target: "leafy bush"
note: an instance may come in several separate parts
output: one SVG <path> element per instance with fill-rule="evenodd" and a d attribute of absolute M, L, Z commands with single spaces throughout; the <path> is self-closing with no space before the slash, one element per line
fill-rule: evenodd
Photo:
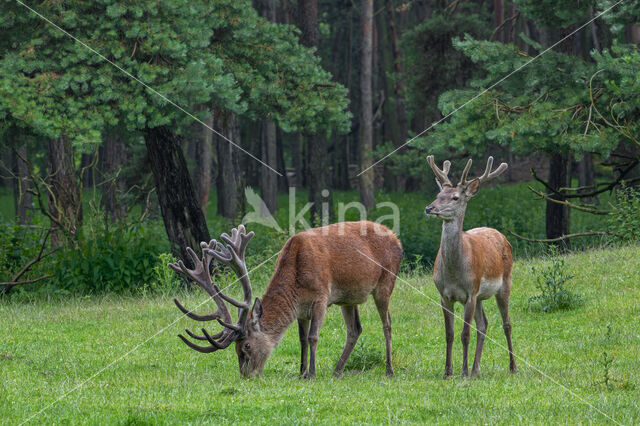
<path fill-rule="evenodd" d="M 158 260 L 153 269 L 156 278 L 148 283 L 148 288 L 155 293 L 166 295 L 180 288 L 181 286 L 181 282 L 176 273 L 169 267 L 169 263 L 173 263 L 177 261 L 171 253 L 162 253 L 158 256 Z"/>
<path fill-rule="evenodd" d="M 158 254 L 168 249 L 166 237 L 159 228 L 137 223 L 107 226 L 99 225 L 81 236 L 76 247 L 70 247 L 59 252 L 56 261 L 55 275 L 52 284 L 54 292 L 68 291 L 81 292 L 133 291 L 142 289 L 146 284 L 154 282 L 157 277 L 155 267 L 159 261 Z"/>
<path fill-rule="evenodd" d="M 575 277 L 568 273 L 564 257 L 558 255 L 556 246 L 551 246 L 550 253 L 551 265 L 540 270 L 532 269 L 536 275 L 536 287 L 540 292 L 540 294 L 529 299 L 530 305 L 536 306 L 544 312 L 550 312 L 558 310 L 571 309 L 580 305 L 583 303 L 582 297 L 566 289 L 566 284 Z"/>
<path fill-rule="evenodd" d="M 616 192 L 616 197 L 613 211 L 609 216 L 609 230 L 613 232 L 615 236 L 614 238 L 622 242 L 640 242 L 640 189 L 632 187 L 623 187 Z"/>

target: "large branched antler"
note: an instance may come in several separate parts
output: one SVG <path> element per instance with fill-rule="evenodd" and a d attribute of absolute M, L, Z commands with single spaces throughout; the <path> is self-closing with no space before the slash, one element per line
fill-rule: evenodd
<path fill-rule="evenodd" d="M 467 180 L 467 176 L 472 164 L 472 159 L 469 159 L 462 173 L 460 181 L 458 185 L 462 187 L 468 185 L 472 182 L 477 179 L 480 185 L 501 175 L 508 167 L 507 163 L 501 163 L 499 167 L 495 171 L 491 171 L 493 164 L 494 159 L 491 155 L 487 161 L 485 172 L 479 177 L 475 179 Z"/>
<path fill-rule="evenodd" d="M 222 332 L 211 335 L 202 327 L 203 336 L 199 336 L 188 330 L 184 330 L 190 337 L 197 340 L 210 342 L 210 346 L 199 346 L 190 341 L 182 335 L 178 335 L 189 347 L 200 352 L 207 353 L 226 348 L 234 341 L 243 335 L 252 297 L 252 292 L 245 261 L 245 251 L 249 241 L 254 235 L 253 231 L 247 234 L 244 225 L 240 225 L 232 230 L 231 236 L 225 233 L 221 237 L 225 245 L 215 240 L 201 243 L 202 259 L 198 258 L 195 252 L 188 246 L 187 251 L 194 265 L 194 269 L 188 269 L 181 260 L 169 265 L 173 270 L 184 275 L 195 282 L 206 291 L 212 297 L 218 308 L 216 312 L 206 315 L 196 314 L 186 309 L 178 300 L 174 299 L 176 306 L 186 315 L 194 320 L 203 321 L 217 320 L 224 328 Z M 239 277 L 243 291 L 243 302 L 238 301 L 226 295 L 222 291 L 212 280 L 210 272 L 210 264 L 214 259 L 230 266 Z M 238 320 L 237 324 L 232 324 L 233 320 L 226 305 L 225 301 L 239 308 Z"/>
<path fill-rule="evenodd" d="M 443 187 L 451 187 L 453 186 L 451 182 L 448 177 L 448 175 L 451 164 L 449 160 L 444 161 L 442 170 L 437 167 L 434 161 L 434 156 L 432 155 L 427 156 L 427 161 L 436 176 L 436 181 L 442 190 Z"/>

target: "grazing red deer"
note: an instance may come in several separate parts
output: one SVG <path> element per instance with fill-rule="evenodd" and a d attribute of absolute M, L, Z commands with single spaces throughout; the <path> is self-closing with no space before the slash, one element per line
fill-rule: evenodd
<path fill-rule="evenodd" d="M 445 378 L 452 376 L 452 347 L 454 336 L 454 305 L 456 301 L 464 304 L 464 323 L 461 336 L 463 351 L 462 377 L 468 376 L 468 365 L 467 361 L 471 321 L 475 317 L 477 332 L 476 351 L 471 375 L 478 374 L 483 344 L 487 328 L 487 321 L 482 304 L 483 300 L 495 296 L 501 315 L 509 352 L 511 373 L 516 371 L 516 365 L 513 354 L 510 319 L 508 310 L 511 287 L 512 269 L 512 247 L 503 234 L 494 229 L 483 227 L 463 232 L 463 221 L 468 200 L 476 194 L 480 184 L 497 177 L 507 169 L 507 164 L 503 163 L 492 173 L 493 158 L 489 157 L 484 174 L 478 178 L 468 181 L 467 176 L 473 161 L 469 159 L 458 184 L 455 188 L 447 177 L 451 162 L 445 160 L 442 171 L 435 165 L 433 156 L 428 156 L 427 160 L 436 176 L 440 191 L 436 199 L 425 210 L 426 214 L 443 220 L 441 244 L 434 266 L 433 279 L 441 295 L 441 303 L 445 319 L 446 351 Z"/>
<path fill-rule="evenodd" d="M 200 346 L 179 335 L 186 344 L 197 351 L 207 353 L 226 348 L 235 340 L 240 372 L 245 376 L 259 375 L 267 359 L 294 320 L 298 320 L 301 354 L 300 374 L 307 378 L 314 378 L 316 374 L 316 346 L 327 307 L 333 304 L 340 305 L 347 329 L 346 344 L 333 373 L 340 376 L 361 332 L 361 327 L 357 305 L 364 303 L 372 295 L 382 321 L 386 347 L 386 371 L 389 376 L 393 375 L 391 356 L 391 323 L 388 307 L 402 255 L 401 243 L 389 229 L 380 224 L 364 221 L 340 223 L 304 231 L 289 238 L 278 257 L 276 268 L 262 299 L 256 299 L 251 311 L 252 290 L 245 262 L 245 249 L 254 232 L 247 234 L 243 225 L 232 230 L 232 235 L 222 234 L 221 238 L 225 245 L 215 241 L 201 243 L 202 260 L 188 247 L 188 252 L 195 266 L 193 270 L 187 269 L 182 261 L 169 265 L 176 271 L 189 277 L 210 294 L 219 309 L 214 314 L 198 315 L 187 310 L 174 298 L 177 307 L 190 318 L 200 321 L 216 320 L 225 328 L 219 333 L 211 336 L 203 327 L 201 336 L 185 330 L 194 339 L 208 342 L 211 346 Z M 229 265 L 240 278 L 244 296 L 243 301 L 237 301 L 226 295 L 211 281 L 210 264 L 212 258 Z M 238 321 L 234 324 L 225 302 L 239 308 Z M 307 364 L 308 347 L 310 351 L 310 360 Z"/>

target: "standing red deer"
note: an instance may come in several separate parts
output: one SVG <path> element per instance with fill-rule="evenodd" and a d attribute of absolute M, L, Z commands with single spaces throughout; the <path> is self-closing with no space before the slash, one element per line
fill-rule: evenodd
<path fill-rule="evenodd" d="M 216 320 L 225 328 L 219 333 L 211 336 L 204 328 L 202 337 L 186 330 L 187 334 L 194 339 L 208 342 L 211 346 L 200 346 L 179 335 L 186 344 L 197 351 L 207 353 L 226 348 L 235 340 L 240 372 L 245 376 L 259 375 L 266 361 L 293 321 L 298 320 L 301 354 L 300 374 L 307 378 L 314 378 L 316 374 L 316 349 L 320 330 L 328 306 L 335 304 L 340 305 L 347 329 L 346 344 L 333 373 L 340 376 L 362 330 L 357 305 L 362 304 L 372 295 L 382 321 L 386 345 L 386 371 L 389 376 L 393 375 L 391 355 L 391 321 L 388 309 L 402 255 L 401 243 L 389 229 L 380 224 L 364 221 L 340 223 L 304 231 L 289 238 L 278 257 L 276 268 L 262 299 L 256 299 L 251 310 L 252 290 L 245 262 L 245 249 L 254 232 L 247 233 L 242 225 L 232 230 L 232 235 L 222 234 L 221 238 L 225 245 L 213 240 L 209 244 L 201 242 L 202 260 L 188 247 L 188 252 L 195 266 L 193 270 L 187 269 L 182 261 L 170 265 L 174 270 L 187 276 L 208 292 L 219 308 L 214 314 L 198 315 L 187 310 L 174 298 L 177 307 L 190 318 L 200 321 Z M 226 295 L 211 281 L 210 264 L 212 258 L 229 265 L 240 278 L 244 296 L 243 301 L 237 301 Z M 234 324 L 225 302 L 239 308 L 238 321 Z M 307 364 L 307 349 L 310 348 L 310 360 Z"/>
<path fill-rule="evenodd" d="M 473 161 L 469 159 L 458 184 L 455 188 L 447 176 L 451 163 L 445 160 L 442 171 L 435 165 L 433 156 L 428 156 L 427 160 L 436 176 L 440 191 L 436 199 L 425 210 L 428 216 L 443 219 L 441 244 L 434 266 L 433 279 L 441 295 L 441 303 L 444 315 L 447 348 L 446 353 L 445 378 L 452 376 L 452 347 L 454 336 L 454 302 L 464 303 L 464 323 L 461 336 L 463 351 L 462 377 L 468 376 L 468 351 L 471 321 L 475 317 L 477 332 L 476 351 L 471 375 L 478 374 L 483 344 L 487 328 L 487 321 L 482 304 L 483 300 L 495 296 L 502 318 L 504 330 L 508 346 L 511 372 L 516 372 L 516 365 L 513 354 L 510 319 L 508 310 L 511 287 L 512 269 L 512 247 L 503 234 L 494 229 L 483 227 L 463 232 L 463 222 L 468 200 L 476 194 L 480 184 L 499 176 L 507 169 L 507 164 L 503 163 L 492 173 L 493 158 L 489 157 L 484 175 L 469 181 L 465 180 Z"/>

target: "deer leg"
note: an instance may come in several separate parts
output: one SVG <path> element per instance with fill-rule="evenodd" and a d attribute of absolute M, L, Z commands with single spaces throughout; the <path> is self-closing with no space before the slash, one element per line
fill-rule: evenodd
<path fill-rule="evenodd" d="M 394 376 L 392 361 L 391 332 L 391 320 L 388 308 L 389 304 L 390 292 L 389 293 L 382 291 L 376 291 L 374 294 L 374 299 L 383 327 L 383 332 L 385 339 L 386 361 L 386 375 L 390 377 Z M 395 280 L 395 275 L 391 277 Z"/>
<path fill-rule="evenodd" d="M 305 377 L 308 379 L 315 379 L 316 375 L 316 350 L 320 331 L 326 311 L 326 303 L 316 303 L 314 305 L 312 315 L 308 337 L 308 339 L 310 350 L 310 354 L 309 369 Z"/>
<path fill-rule="evenodd" d="M 472 296 L 467 301 L 464 308 L 464 322 L 462 331 L 461 336 L 461 340 L 463 348 L 463 354 L 462 377 L 468 377 L 469 374 L 468 369 L 468 349 L 470 338 L 470 330 L 474 315 L 475 311 L 476 303 L 476 298 Z"/>
<path fill-rule="evenodd" d="M 476 351 L 475 353 L 474 362 L 472 367 L 471 376 L 474 377 L 478 374 L 482 351 L 485 337 L 488 326 L 488 322 L 483 308 L 482 301 L 477 301 L 475 312 L 475 319 L 477 331 Z"/>
<path fill-rule="evenodd" d="M 510 317 L 508 312 L 509 302 L 509 294 L 505 295 L 500 292 L 496 296 L 497 304 L 502 318 L 503 326 L 504 331 L 507 342 L 509 352 L 510 366 L 510 371 L 514 374 L 517 370 L 516 362 L 514 358 L 512 342 L 511 335 L 511 330 Z"/>
<path fill-rule="evenodd" d="M 351 353 L 354 348 L 362 330 L 357 306 L 342 306 L 341 311 L 346 325 L 347 333 L 345 346 L 334 370 L 334 376 L 339 377 L 343 374 L 344 368 Z"/>
<path fill-rule="evenodd" d="M 301 349 L 301 356 L 300 375 L 303 376 L 307 373 L 308 363 L 308 340 L 309 324 L 309 320 L 305 319 L 298 319 L 298 324 L 299 334 Z"/>
<path fill-rule="evenodd" d="M 452 349 L 454 337 L 454 305 L 452 302 L 441 299 L 441 304 L 444 316 L 446 345 L 446 357 L 444 377 L 446 379 L 452 376 L 453 372 L 452 365 Z"/>

